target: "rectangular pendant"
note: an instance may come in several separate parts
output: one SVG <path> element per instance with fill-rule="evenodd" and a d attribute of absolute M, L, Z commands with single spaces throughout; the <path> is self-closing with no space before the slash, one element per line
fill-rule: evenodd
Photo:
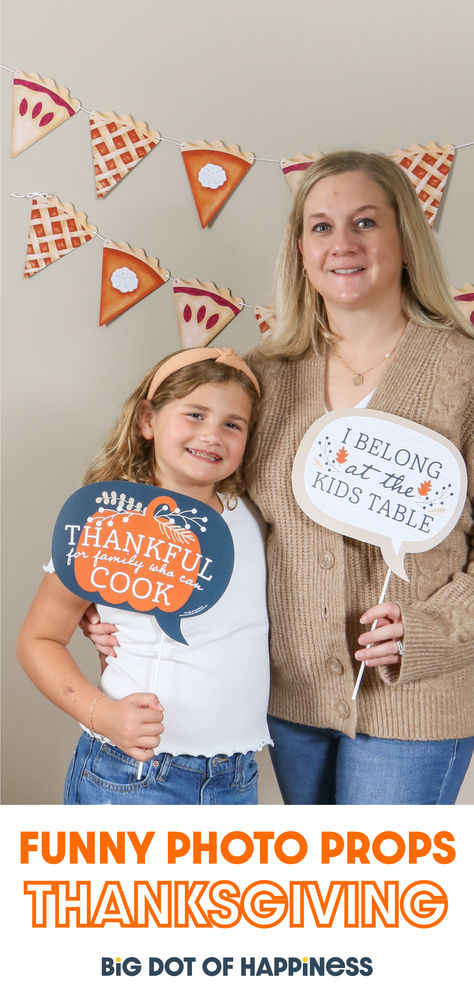
<path fill-rule="evenodd" d="M 355 374 L 353 378 L 353 382 L 354 386 L 358 386 L 362 384 L 363 382 L 363 375 L 361 374 Z"/>

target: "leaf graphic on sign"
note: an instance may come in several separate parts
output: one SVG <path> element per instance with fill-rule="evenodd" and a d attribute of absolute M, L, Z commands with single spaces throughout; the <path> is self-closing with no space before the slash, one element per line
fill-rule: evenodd
<path fill-rule="evenodd" d="M 424 496 L 428 495 L 430 491 L 432 486 L 430 481 L 426 481 L 422 483 L 421 483 L 419 487 L 418 488 L 418 492 L 420 496 Z"/>
<path fill-rule="evenodd" d="M 347 450 L 343 447 L 341 447 L 341 448 L 336 455 L 336 459 L 339 464 L 342 464 L 347 461 L 348 457 L 348 455 Z"/>

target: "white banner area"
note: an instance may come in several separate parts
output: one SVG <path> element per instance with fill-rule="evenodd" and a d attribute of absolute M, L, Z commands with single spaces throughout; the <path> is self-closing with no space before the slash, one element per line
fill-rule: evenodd
<path fill-rule="evenodd" d="M 133 978 L 133 989 L 142 991 L 156 977 L 163 992 L 192 992 L 192 983 L 218 976 L 220 992 L 241 992 L 243 982 L 275 989 L 275 978 L 284 979 L 277 990 L 300 991 L 317 981 L 318 987 L 345 991 L 394 992 L 398 990 L 465 991 L 465 951 L 469 949 L 471 922 L 469 881 L 472 877 L 472 809 L 460 806 L 441 810 L 433 806 L 411 812 L 410 808 L 311 807 L 201 810 L 160 810 L 159 826 L 149 810 L 134 807 L 81 809 L 47 806 L 3 808 L 3 940 L 8 953 L 4 970 L 6 989 L 11 991 L 21 963 L 22 988 L 27 992 L 41 976 L 55 992 L 66 983 L 69 995 L 113 990 Z"/>

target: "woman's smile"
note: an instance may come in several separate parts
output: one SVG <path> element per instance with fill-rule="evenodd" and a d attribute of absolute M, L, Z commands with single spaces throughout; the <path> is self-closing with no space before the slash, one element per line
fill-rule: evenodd
<path fill-rule="evenodd" d="M 338 275 L 349 275 L 361 272 L 365 269 L 362 266 L 357 268 L 343 269 L 339 268 L 331 271 Z"/>

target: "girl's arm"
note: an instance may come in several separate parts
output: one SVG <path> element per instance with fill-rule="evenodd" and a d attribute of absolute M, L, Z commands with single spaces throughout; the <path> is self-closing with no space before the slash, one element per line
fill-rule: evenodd
<path fill-rule="evenodd" d="M 119 700 L 100 695 L 96 687 L 82 674 L 66 647 L 88 603 L 70 592 L 53 573 L 43 579 L 20 633 L 17 650 L 20 663 L 31 680 L 47 698 L 79 722 L 90 728 L 92 708 L 94 731 L 104 736 L 130 756 L 139 761 L 152 759 L 154 748 L 158 746 L 163 729 L 162 721 L 163 710 L 156 695 L 148 693 L 133 694 Z"/>

